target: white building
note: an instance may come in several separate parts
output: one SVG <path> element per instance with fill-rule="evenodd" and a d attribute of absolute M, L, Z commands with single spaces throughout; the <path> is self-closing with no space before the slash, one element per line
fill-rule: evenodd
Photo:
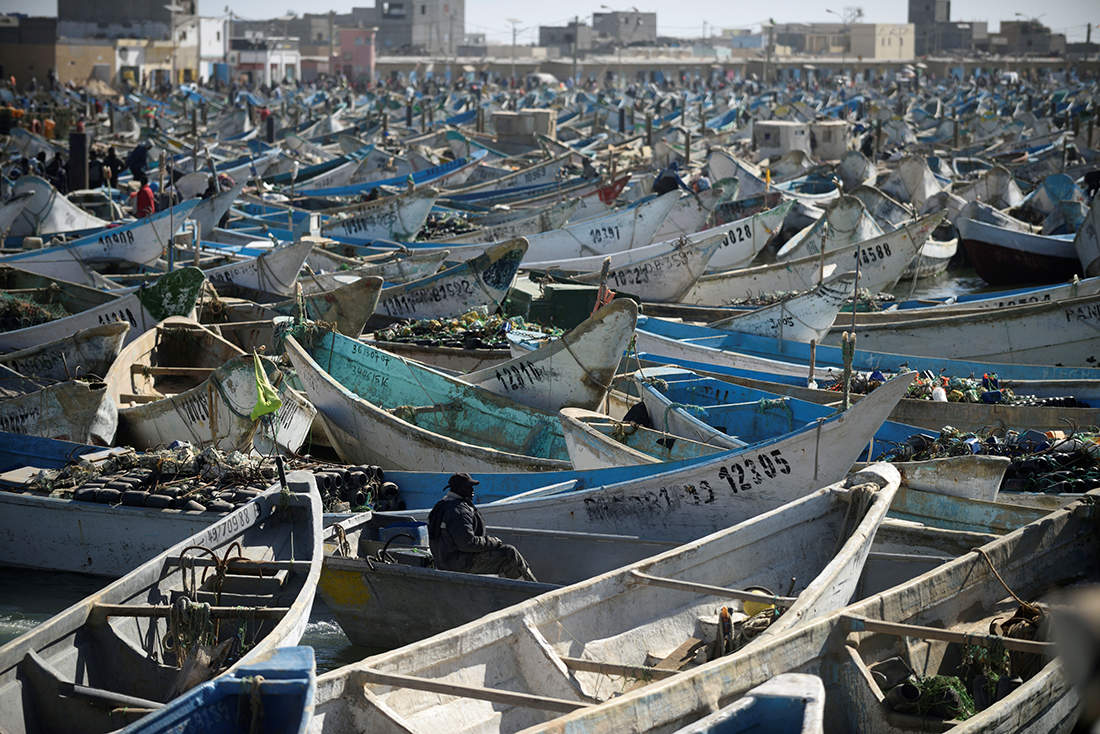
<path fill-rule="evenodd" d="M 867 24 L 854 24 L 849 28 L 850 46 L 849 55 L 868 60 L 913 60 L 915 53 L 915 25 L 910 23 L 898 24 L 869 23 Z"/>
<path fill-rule="evenodd" d="M 232 38 L 230 42 L 229 63 L 235 67 L 235 72 L 238 76 L 245 75 L 249 76 L 252 83 L 270 86 L 275 82 L 301 79 L 301 57 L 297 39 L 287 38 Z"/>

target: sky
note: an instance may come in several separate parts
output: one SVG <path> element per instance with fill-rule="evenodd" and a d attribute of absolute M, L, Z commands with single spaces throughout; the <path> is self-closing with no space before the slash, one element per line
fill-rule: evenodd
<path fill-rule="evenodd" d="M 674 3 L 636 0 L 637 5 L 606 5 L 611 9 L 657 11 L 659 34 L 673 36 L 701 36 L 706 23 L 707 29 L 756 27 L 770 18 L 777 22 L 835 21 L 837 17 L 824 11 L 827 6 L 841 14 L 849 6 L 863 7 L 866 22 L 906 22 L 908 0 L 825 0 L 772 0 L 766 3 L 726 2 L 719 0 L 678 0 Z M 535 43 L 538 25 L 563 25 L 577 15 L 583 19 L 602 9 L 599 0 L 558 0 L 549 5 L 518 3 L 514 0 L 466 0 L 466 32 L 485 32 L 491 41 L 511 42 L 511 27 L 506 18 L 519 19 L 518 43 Z M 1065 33 L 1070 41 L 1084 40 L 1086 23 L 1092 21 L 1095 41 L 1100 39 L 1100 4 L 1093 0 L 1048 0 L 1040 4 L 1030 0 L 952 0 L 952 20 L 987 20 L 992 31 L 1002 19 L 1013 20 L 1017 14 L 1037 18 L 1056 32 Z M 266 18 L 290 12 L 323 12 L 330 8 L 344 13 L 352 6 L 371 6 L 373 0 L 315 0 L 307 4 L 292 0 L 233 0 L 228 4 L 235 14 L 245 18 Z M 0 0 L 0 11 L 44 15 L 56 15 L 56 0 Z M 207 16 L 225 13 L 226 0 L 199 0 L 199 11 Z"/>

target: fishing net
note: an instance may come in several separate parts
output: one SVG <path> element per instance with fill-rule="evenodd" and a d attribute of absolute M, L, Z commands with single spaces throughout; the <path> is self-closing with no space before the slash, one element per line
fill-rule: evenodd
<path fill-rule="evenodd" d="M 30 299 L 7 293 L 0 293 L 0 331 L 12 331 L 49 322 L 70 315 L 68 311 L 59 303 L 40 303 Z"/>

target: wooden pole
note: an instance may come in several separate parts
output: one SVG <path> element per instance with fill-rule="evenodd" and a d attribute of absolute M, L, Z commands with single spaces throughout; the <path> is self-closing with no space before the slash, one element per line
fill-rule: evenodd
<path fill-rule="evenodd" d="M 851 631 L 856 632 L 868 631 L 897 636 L 962 644 L 978 645 L 984 647 L 998 647 L 1011 651 L 1053 656 L 1057 653 L 1056 644 L 1048 642 L 1039 642 L 995 635 L 963 633 L 941 628 L 889 622 L 854 616 L 845 616 L 845 620 L 849 625 Z"/>
<path fill-rule="evenodd" d="M 677 579 L 655 576 L 636 570 L 632 570 L 629 575 L 645 584 L 690 592 L 723 597 L 744 601 L 749 601 L 774 604 L 778 607 L 790 607 L 796 602 L 797 598 L 774 595 L 758 592 L 737 590 L 708 584 L 681 581 Z"/>

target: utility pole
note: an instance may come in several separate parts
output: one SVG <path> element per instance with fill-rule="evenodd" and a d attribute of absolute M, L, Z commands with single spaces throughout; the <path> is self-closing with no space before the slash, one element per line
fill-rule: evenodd
<path fill-rule="evenodd" d="M 511 62 L 511 86 L 514 90 L 516 86 L 516 60 L 518 24 L 521 20 L 509 18 L 505 20 L 510 23 L 512 27 L 512 39 Z"/>

